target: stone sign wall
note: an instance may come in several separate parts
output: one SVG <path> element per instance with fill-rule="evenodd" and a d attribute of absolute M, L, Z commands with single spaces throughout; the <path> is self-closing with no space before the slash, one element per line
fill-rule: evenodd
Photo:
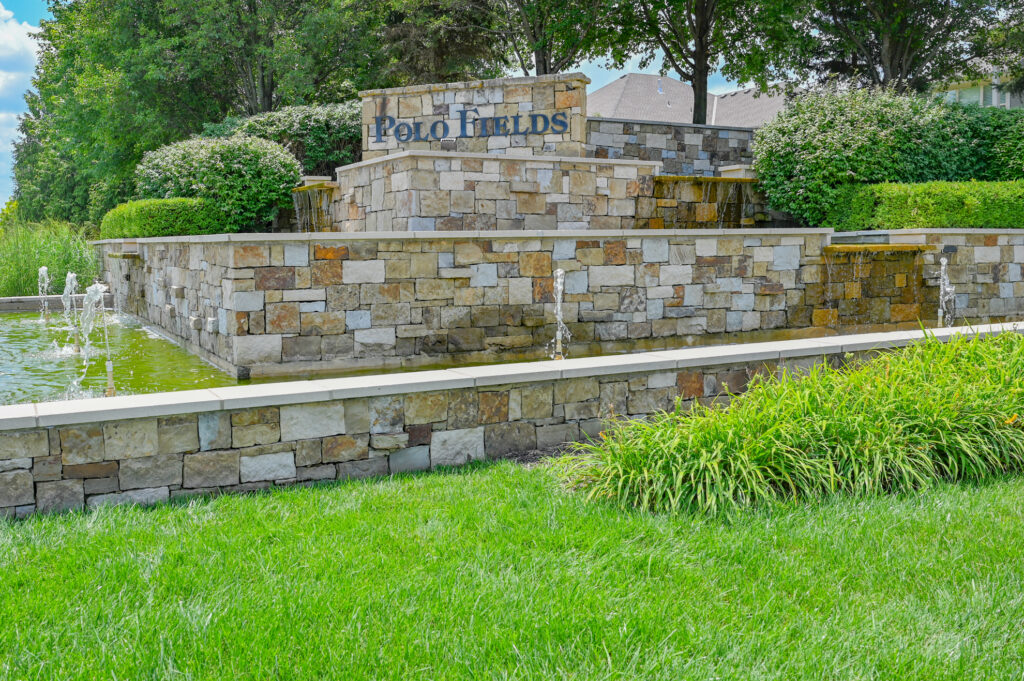
<path fill-rule="evenodd" d="M 529 155 L 582 156 L 586 139 L 586 85 L 591 81 L 580 73 L 522 78 L 509 78 L 362 91 L 362 159 L 367 160 L 405 150 L 427 150 Z"/>
<path fill-rule="evenodd" d="M 568 157 L 525 159 L 483 154 L 432 152 L 407 152 L 340 168 L 337 173 L 341 190 L 335 194 L 335 230 L 346 232 L 387 231 L 610 229 L 647 228 L 647 219 L 637 219 L 637 196 L 651 196 L 658 163 L 627 161 L 605 161 Z"/>

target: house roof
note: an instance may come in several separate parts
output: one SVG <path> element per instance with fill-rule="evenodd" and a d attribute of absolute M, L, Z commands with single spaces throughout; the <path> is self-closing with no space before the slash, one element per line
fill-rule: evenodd
<path fill-rule="evenodd" d="M 588 94 L 587 105 L 588 115 L 629 120 L 642 120 L 686 124 L 692 123 L 693 111 L 693 92 L 690 85 L 666 76 L 630 73 Z M 785 105 L 784 95 L 759 94 L 753 87 L 719 95 L 708 94 L 707 123 L 713 125 L 740 127 L 758 127 L 774 117 Z"/>

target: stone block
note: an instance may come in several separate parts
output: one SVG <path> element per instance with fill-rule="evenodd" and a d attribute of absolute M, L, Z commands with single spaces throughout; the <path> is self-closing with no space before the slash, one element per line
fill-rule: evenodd
<path fill-rule="evenodd" d="M 87 508 L 94 508 L 106 505 L 135 504 L 147 506 L 167 501 L 170 495 L 168 487 L 160 487 L 156 488 L 139 489 L 110 494 L 102 494 L 89 497 L 86 502 Z"/>
<path fill-rule="evenodd" d="M 319 438 L 299 441 L 295 443 L 295 462 L 297 467 L 306 467 L 320 464 L 322 460 L 322 442 Z"/>
<path fill-rule="evenodd" d="M 187 488 L 202 488 L 231 486 L 239 484 L 240 465 L 238 453 L 233 451 L 212 451 L 188 455 L 184 456 L 183 473 L 183 486 Z"/>
<path fill-rule="evenodd" d="M 407 395 L 404 399 L 405 423 L 409 425 L 423 424 L 443 421 L 447 419 L 447 413 L 448 403 L 446 394 L 442 392 L 424 392 Z"/>
<path fill-rule="evenodd" d="M 604 286 L 627 286 L 635 284 L 635 275 L 633 266 L 627 265 L 614 265 L 610 266 L 593 266 L 589 268 L 588 274 L 590 290 L 595 291 Z"/>
<path fill-rule="evenodd" d="M 432 434 L 430 446 L 430 461 L 432 466 L 448 466 L 461 465 L 471 461 L 484 459 L 484 427 L 466 429 L 441 431 Z"/>
<path fill-rule="evenodd" d="M 255 425 L 237 426 L 232 428 L 232 447 L 237 448 L 242 448 L 267 444 L 272 444 L 280 441 L 280 426 L 276 423 L 260 423 Z"/>
<path fill-rule="evenodd" d="M 318 336 L 343 334 L 347 330 L 347 313 L 340 311 L 325 311 L 323 312 L 300 312 L 300 334 L 308 336 L 313 335 Z"/>
<path fill-rule="evenodd" d="M 337 474 L 337 466 L 330 464 L 324 464 L 305 467 L 296 467 L 296 482 L 306 482 L 322 480 L 331 480 L 335 478 Z"/>
<path fill-rule="evenodd" d="M 309 248 L 307 244 L 303 243 L 297 244 L 284 244 L 284 264 L 287 266 L 293 266 L 304 267 L 309 265 Z"/>
<path fill-rule="evenodd" d="M 343 262 L 340 260 L 317 260 L 312 263 L 311 268 L 311 287 L 322 287 L 339 285 L 343 283 Z"/>
<path fill-rule="evenodd" d="M 282 337 L 274 333 L 273 335 L 260 335 L 238 336 L 232 337 L 233 351 L 233 363 L 240 366 L 248 366 L 265 363 L 280 363 L 281 357 Z"/>
<path fill-rule="evenodd" d="M 229 412 L 208 412 L 197 415 L 200 450 L 204 451 L 227 448 L 231 446 L 231 424 Z"/>
<path fill-rule="evenodd" d="M 61 456 L 63 464 L 82 464 L 103 461 L 105 457 L 104 448 L 103 427 L 97 423 L 58 428 L 59 439 L 61 446 Z"/>
<path fill-rule="evenodd" d="M 288 333 L 300 333 L 300 304 L 296 302 L 280 302 L 278 303 L 267 303 L 266 308 L 265 327 L 267 333 L 281 334 Z"/>
<path fill-rule="evenodd" d="M 485 427 L 485 454 L 487 458 L 499 458 L 515 453 L 536 449 L 536 433 L 533 425 L 525 422 L 513 422 L 492 424 Z"/>
<path fill-rule="evenodd" d="M 180 455 L 160 455 L 148 457 L 120 461 L 119 476 L 119 483 L 122 490 L 178 485 L 182 484 L 182 459 Z"/>
<path fill-rule="evenodd" d="M 295 288 L 295 267 L 269 267 L 257 268 L 254 273 L 255 288 L 260 291 L 273 290 L 291 289 Z"/>
<path fill-rule="evenodd" d="M 158 431 L 156 418 L 120 421 L 103 423 L 104 456 L 105 460 L 116 460 L 154 456 L 158 453 Z"/>
<path fill-rule="evenodd" d="M 321 438 L 345 433 L 345 411 L 343 402 L 321 402 L 304 404 L 281 406 L 280 411 L 280 432 L 282 441 L 302 440 L 312 438 Z"/>
<path fill-rule="evenodd" d="M 370 444 L 372 448 L 378 450 L 391 451 L 406 448 L 409 441 L 409 437 L 408 433 L 402 432 L 400 433 L 374 434 L 370 436 Z"/>
<path fill-rule="evenodd" d="M 253 456 L 243 456 L 239 457 L 240 479 L 241 483 L 289 479 L 297 477 L 293 451 Z"/>
<path fill-rule="evenodd" d="M 343 274 L 343 284 L 382 283 L 385 281 L 385 262 L 381 260 L 355 261 L 351 260 L 344 263 Z"/>
<path fill-rule="evenodd" d="M 50 455 L 47 430 L 38 429 L 39 430 L 8 431 L 0 432 L 0 460 L 43 457 Z"/>
<path fill-rule="evenodd" d="M 554 404 L 561 404 L 586 401 L 598 398 L 600 393 L 599 385 L 596 378 L 575 378 L 560 380 L 554 384 Z"/>
<path fill-rule="evenodd" d="M 199 450 L 198 420 L 196 415 L 181 415 L 159 418 L 157 423 L 158 439 L 158 454 L 164 454 L 192 452 Z"/>
<path fill-rule="evenodd" d="M 566 423 L 564 424 L 556 424 L 538 427 L 536 431 L 537 439 L 537 448 L 542 449 L 551 449 L 559 447 L 564 444 L 580 440 L 580 432 L 578 423 Z"/>
<path fill-rule="evenodd" d="M 390 473 L 403 473 L 429 470 L 431 462 L 430 455 L 430 447 L 426 446 L 418 446 L 400 449 L 393 452 L 388 456 Z"/>
<path fill-rule="evenodd" d="M 385 476 L 389 474 L 388 461 L 386 457 L 377 458 L 357 461 L 353 461 L 337 464 L 337 477 L 339 480 L 348 479 L 356 479 L 377 476 Z"/>
<path fill-rule="evenodd" d="M 322 462 L 327 463 L 335 463 L 366 459 L 369 454 L 369 435 L 364 434 L 360 435 L 343 435 L 324 438 L 322 448 Z"/>
<path fill-rule="evenodd" d="M 529 252 L 527 253 L 521 253 L 519 257 L 519 265 L 520 275 L 524 277 L 548 277 L 552 275 L 551 259 L 550 254 L 546 252 Z"/>
<path fill-rule="evenodd" d="M 84 508 L 85 500 L 84 486 L 82 480 L 62 480 L 60 481 L 44 482 L 38 483 L 36 490 L 36 509 L 40 512 L 58 512 L 72 510 L 80 510 Z"/>
<path fill-rule="evenodd" d="M 28 470 L 16 470 L 0 474 L 0 508 L 23 506 L 34 503 L 35 498 L 34 491 L 34 483 L 32 475 Z"/>

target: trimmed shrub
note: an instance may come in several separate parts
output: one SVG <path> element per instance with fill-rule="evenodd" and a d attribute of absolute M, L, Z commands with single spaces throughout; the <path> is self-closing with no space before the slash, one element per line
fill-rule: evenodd
<path fill-rule="evenodd" d="M 941 480 L 977 480 L 1024 469 L 1024 394 L 1019 381 L 1024 372 L 1024 335 L 1009 333 L 987 338 L 961 336 L 944 343 L 931 339 L 878 357 L 854 368 L 838 370 L 819 365 L 802 378 L 793 374 L 757 379 L 746 393 L 734 397 L 727 408 L 696 405 L 642 420 L 622 421 L 603 433 L 601 441 L 578 445 L 575 453 L 559 461 L 559 472 L 568 483 L 593 498 L 656 512 L 691 511 L 713 513 L 841 493 L 866 495 L 914 490 Z"/>
<path fill-rule="evenodd" d="M 966 107 L 883 91 L 827 91 L 808 93 L 793 100 L 780 115 L 755 133 L 755 169 L 773 208 L 789 212 L 806 225 L 820 225 L 843 198 L 845 186 L 852 183 L 911 182 L 1007 179 L 995 147 L 1012 125 L 1024 119 L 1020 112 Z"/>
<path fill-rule="evenodd" d="M 224 216 L 224 231 L 259 231 L 265 229 L 274 218 L 279 208 L 291 205 L 291 191 L 300 181 L 300 165 L 293 155 L 280 145 L 260 138 L 238 135 L 229 138 L 215 139 L 196 138 L 165 146 L 144 155 L 136 170 L 137 189 L 141 198 L 200 198 L 209 200 Z"/>
<path fill-rule="evenodd" d="M 1009 182 L 934 182 L 911 184 L 848 185 L 839 192 L 839 199 L 822 225 L 840 231 L 848 231 L 870 229 L 953 228 L 1024 228 L 1024 181 Z"/>
<path fill-rule="evenodd" d="M 225 215 L 211 202 L 205 199 L 183 198 L 146 199 L 127 202 L 112 209 L 104 216 L 100 228 L 100 239 L 135 238 L 223 233 L 225 229 Z"/>
<path fill-rule="evenodd" d="M 202 137 L 224 137 L 236 134 L 253 136 L 279 143 L 295 155 L 302 165 L 304 175 L 333 175 L 336 168 L 359 160 L 361 152 L 361 104 L 357 101 L 315 106 L 293 106 L 245 118 L 228 118 L 221 122 L 204 126 Z"/>
<path fill-rule="evenodd" d="M 53 221 L 38 223 L 25 223 L 5 221 L 0 230 L 0 297 L 38 295 L 38 271 L 41 266 L 47 266 L 54 288 L 62 288 L 67 272 L 72 271 L 78 274 L 79 281 L 86 285 L 99 273 L 97 255 L 87 241 L 87 236 L 83 230 L 69 223 Z"/>

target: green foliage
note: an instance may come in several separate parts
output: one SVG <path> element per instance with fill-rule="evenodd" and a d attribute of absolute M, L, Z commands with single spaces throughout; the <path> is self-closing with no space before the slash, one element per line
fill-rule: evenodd
<path fill-rule="evenodd" d="M 116 207 L 105 215 L 100 226 L 100 239 L 111 239 L 225 233 L 225 216 L 212 201 L 195 198 L 170 198 L 166 199 L 146 199 L 127 202 Z"/>
<path fill-rule="evenodd" d="M 84 231 L 68 223 L 49 221 L 42 223 L 0 223 L 0 297 L 38 295 L 38 269 L 46 265 L 52 282 L 63 282 L 68 271 L 74 271 L 84 285 L 88 283 L 99 273 L 96 253 L 88 243 Z"/>
<path fill-rule="evenodd" d="M 559 73 L 570 69 L 587 60 L 603 56 L 616 30 L 608 18 L 620 14 L 611 0 L 494 0 L 490 16 L 495 25 L 493 31 L 509 48 L 524 75 L 542 75 Z"/>
<path fill-rule="evenodd" d="M 955 228 L 1024 228 L 1024 181 L 1008 182 L 936 182 L 909 184 L 846 185 L 840 193 L 838 201 L 822 225 L 840 231 L 850 231 L 870 229 Z"/>
<path fill-rule="evenodd" d="M 933 339 L 881 356 L 858 367 L 838 370 L 818 366 L 803 378 L 789 374 L 756 382 L 746 393 L 734 397 L 726 410 L 698 405 L 645 420 L 623 421 L 606 433 L 603 440 L 583 445 L 561 465 L 563 477 L 590 497 L 656 512 L 692 511 L 715 514 L 751 506 L 840 493 L 866 495 L 919 489 L 939 480 L 979 480 L 1024 468 L 1024 392 L 1019 379 L 1024 373 L 1024 336 L 1011 333 L 985 339 L 960 337 L 945 344 Z"/>
<path fill-rule="evenodd" d="M 361 106 L 359 100 L 344 103 L 315 106 L 294 106 L 246 118 L 227 118 L 223 122 L 204 126 L 202 135 L 206 137 L 227 137 L 237 133 L 269 140 L 280 144 L 296 156 L 302 165 L 303 173 L 309 175 L 333 175 L 337 167 L 358 161 L 361 150 Z"/>
<path fill-rule="evenodd" d="M 14 151 L 15 194 L 28 220 L 48 218 L 97 223 L 108 210 L 135 195 L 134 170 L 144 153 L 197 134 L 206 122 L 261 113 L 286 106 L 350 100 L 360 89 L 463 79 L 473 75 L 496 75 L 493 64 L 502 62 L 502 49 L 488 29 L 488 15 L 480 16 L 482 3 L 469 0 L 388 0 L 372 3 L 338 0 L 269 0 L 257 3 L 229 0 L 53 0 L 53 19 L 42 21 L 36 73 Z"/>
<path fill-rule="evenodd" d="M 296 158 L 280 145 L 260 138 L 239 135 L 216 139 L 196 138 L 170 145 L 146 154 L 135 172 L 139 195 L 144 198 L 162 198 L 189 197 L 206 199 L 224 214 L 224 231 L 258 231 L 266 228 L 276 215 L 279 208 L 291 205 L 291 191 L 299 182 L 301 167 Z"/>
<path fill-rule="evenodd" d="M 996 141 L 994 149 L 993 167 L 999 167 L 1005 179 L 1015 179 L 1024 180 L 1024 115 L 1018 115 L 1011 125 L 1007 125 Z"/>
<path fill-rule="evenodd" d="M 855 183 L 952 181 L 976 179 L 993 180 L 1005 178 L 997 144 L 1006 138 L 1011 127 L 1024 119 L 1022 112 L 962 107 L 884 91 L 859 90 L 849 91 L 824 90 L 799 96 L 777 117 L 757 131 L 754 144 L 755 168 L 772 207 L 789 212 L 805 224 L 820 225 L 843 197 L 845 185 Z"/>

